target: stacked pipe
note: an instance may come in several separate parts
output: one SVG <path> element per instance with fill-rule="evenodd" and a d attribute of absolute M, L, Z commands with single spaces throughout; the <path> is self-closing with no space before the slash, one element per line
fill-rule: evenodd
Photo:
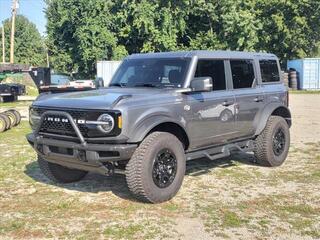
<path fill-rule="evenodd" d="M 12 128 L 15 126 L 17 126 L 21 121 L 21 116 L 19 112 L 13 109 L 11 109 L 4 112 L 0 113 L 0 133 Z"/>

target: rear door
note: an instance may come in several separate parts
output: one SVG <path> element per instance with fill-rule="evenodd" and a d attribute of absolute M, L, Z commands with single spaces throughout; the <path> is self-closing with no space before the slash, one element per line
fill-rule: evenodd
<path fill-rule="evenodd" d="M 257 72 L 255 66 L 254 60 L 230 60 L 230 69 L 232 78 L 232 82 L 236 101 L 235 103 L 236 119 L 236 127 L 240 134 L 236 137 L 241 137 L 252 136 L 255 132 L 254 124 L 254 120 L 256 116 L 260 109 L 262 109 L 264 105 L 265 97 L 261 87 L 257 85 Z"/>
<path fill-rule="evenodd" d="M 187 106 L 190 107 L 188 126 L 188 132 L 191 136 L 193 148 L 221 143 L 232 138 L 235 134 L 235 98 L 232 90 L 227 87 L 226 66 L 226 61 L 214 59 L 199 59 L 197 65 L 196 71 L 194 77 L 211 77 L 213 80 L 213 91 L 209 92 L 203 92 L 191 93 L 187 95 Z"/>

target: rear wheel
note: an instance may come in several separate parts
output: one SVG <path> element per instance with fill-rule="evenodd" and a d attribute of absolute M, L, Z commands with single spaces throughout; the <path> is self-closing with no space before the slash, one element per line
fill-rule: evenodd
<path fill-rule="evenodd" d="M 256 146 L 254 152 L 257 162 L 261 164 L 261 165 L 273 167 L 282 165 L 285 160 L 287 156 L 290 144 L 290 136 L 289 127 L 287 123 L 284 118 L 277 116 L 270 116 L 266 126 L 262 133 L 257 137 L 255 142 Z"/>
<path fill-rule="evenodd" d="M 148 202 L 157 203 L 167 201 L 176 195 L 180 188 L 185 174 L 186 162 L 183 145 L 175 136 L 169 133 L 161 132 L 156 132 L 149 134 L 136 150 L 126 166 L 126 179 L 130 191 L 140 199 Z"/>
<path fill-rule="evenodd" d="M 87 171 L 78 170 L 76 169 L 72 169 L 53 163 L 49 162 L 38 156 L 38 163 L 41 170 L 44 174 L 47 177 L 51 180 L 58 183 L 69 183 L 78 181 L 82 179 L 86 176 L 87 172 Z"/>

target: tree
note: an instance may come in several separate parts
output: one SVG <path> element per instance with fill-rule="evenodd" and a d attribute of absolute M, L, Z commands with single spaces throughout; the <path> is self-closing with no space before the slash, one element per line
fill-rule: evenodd
<path fill-rule="evenodd" d="M 77 71 L 87 76 L 93 76 L 95 72 L 95 64 L 97 60 L 105 59 L 109 60 L 114 59 L 119 59 L 128 54 L 124 47 L 118 44 L 113 29 L 114 29 L 112 9 L 113 3 L 109 0 L 97 0 L 93 1 L 81 0 L 47 0 L 47 6 L 46 15 L 48 19 L 47 29 L 48 35 L 48 45 L 52 66 L 57 70 L 70 72 Z"/>
<path fill-rule="evenodd" d="M 48 20 L 48 43 L 54 68 L 72 71 L 77 69 L 87 75 L 95 75 L 95 60 L 106 59 L 120 59 L 128 54 L 143 52 L 152 52 L 194 49 L 256 51 L 272 52 L 279 56 L 281 60 L 316 55 L 320 40 L 320 1 L 308 0 L 299 1 L 291 0 L 169 0 L 47 0 L 48 7 L 46 12 Z"/>
<path fill-rule="evenodd" d="M 188 12 L 184 9 L 188 9 L 189 1 L 183 0 L 152 0 L 130 1 L 126 0 L 124 1 L 116 1 L 117 3 L 114 8 L 114 12 L 116 12 L 116 27 L 117 35 L 121 44 L 125 46 L 129 53 L 150 52 L 160 51 L 177 50 L 183 46 L 179 46 L 179 38 L 185 33 L 186 25 L 185 18 Z"/>
<path fill-rule="evenodd" d="M 263 27 L 258 31 L 259 43 L 256 48 L 258 50 L 268 51 L 276 54 L 282 59 L 302 58 L 304 57 L 311 56 L 316 46 L 320 39 L 320 1 L 306 0 L 302 1 L 288 0 L 256 0 L 257 17 L 261 20 Z"/>
<path fill-rule="evenodd" d="M 25 17 L 21 15 L 16 15 L 15 31 L 14 58 L 14 62 L 36 66 L 42 66 L 46 64 L 46 57 L 44 44 L 40 34 L 37 29 L 36 26 Z M 3 22 L 5 33 L 6 57 L 6 61 L 9 61 L 10 50 L 11 19 L 7 19 Z"/>

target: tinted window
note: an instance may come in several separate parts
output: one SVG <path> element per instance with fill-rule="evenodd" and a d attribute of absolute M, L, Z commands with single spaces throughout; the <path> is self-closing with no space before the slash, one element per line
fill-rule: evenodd
<path fill-rule="evenodd" d="M 251 60 L 230 60 L 232 74 L 233 82 L 233 87 L 234 89 L 245 88 L 251 88 L 253 84 L 255 78 L 253 66 L 253 61 Z"/>
<path fill-rule="evenodd" d="M 275 82 L 280 81 L 279 71 L 278 68 L 277 61 L 273 60 L 259 60 L 261 72 L 262 82 Z"/>
<path fill-rule="evenodd" d="M 211 77 L 213 81 L 213 90 L 225 90 L 226 88 L 225 73 L 224 68 L 224 64 L 223 60 L 199 60 L 197 66 L 195 77 Z"/>
<path fill-rule="evenodd" d="M 137 59 L 125 60 L 121 65 L 112 80 L 110 86 L 135 87 L 148 87 L 171 88 L 181 88 L 183 85 L 190 60 L 188 59 L 163 59 L 160 58 L 156 59 Z"/>

